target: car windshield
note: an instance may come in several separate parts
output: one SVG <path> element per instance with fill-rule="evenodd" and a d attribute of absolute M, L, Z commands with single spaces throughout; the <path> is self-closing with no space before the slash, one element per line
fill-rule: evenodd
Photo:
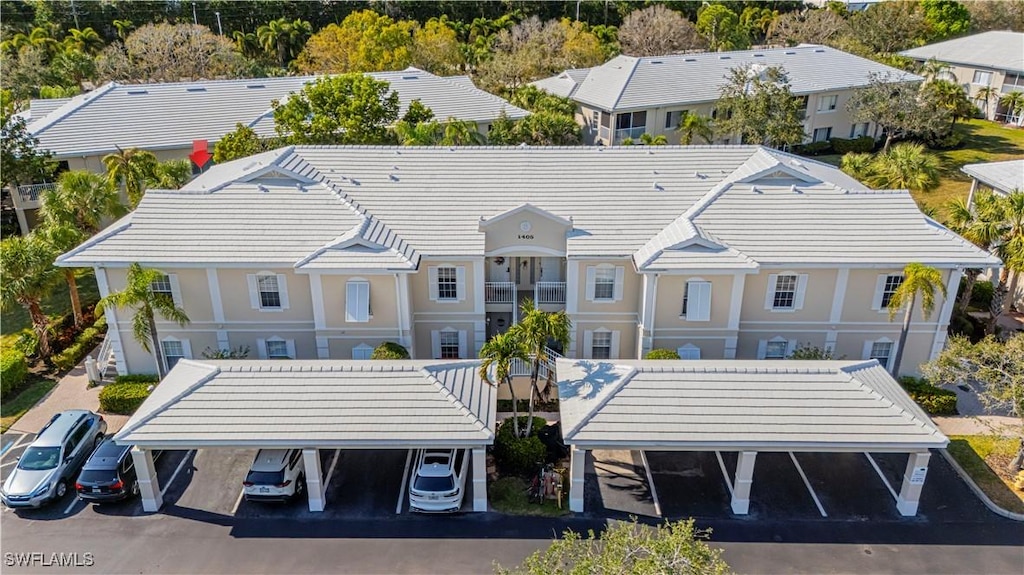
<path fill-rule="evenodd" d="M 57 468 L 60 458 L 60 451 L 59 447 L 30 447 L 24 453 L 18 464 L 18 468 L 24 470 L 45 470 Z"/>
<path fill-rule="evenodd" d="M 449 491 L 454 488 L 454 479 L 450 476 L 437 477 L 421 476 L 417 476 L 412 489 L 422 492 L 436 492 Z"/>
<path fill-rule="evenodd" d="M 78 479 L 78 483 L 85 484 L 105 484 L 117 482 L 117 475 L 115 470 L 87 470 L 82 471 Z"/>
<path fill-rule="evenodd" d="M 276 485 L 283 482 L 284 471 L 271 472 L 251 471 L 247 474 L 246 482 L 256 485 Z"/>

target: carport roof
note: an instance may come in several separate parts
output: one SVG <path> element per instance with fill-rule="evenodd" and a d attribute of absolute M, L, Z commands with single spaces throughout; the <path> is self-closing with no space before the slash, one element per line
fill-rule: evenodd
<path fill-rule="evenodd" d="M 946 447 L 948 440 L 877 361 L 740 361 L 626 361 L 603 362 L 559 359 L 557 366 L 562 430 L 566 443 L 586 447 L 621 447 L 672 450 L 834 451 L 910 451 Z"/>
<path fill-rule="evenodd" d="M 496 404 L 496 390 L 478 377 L 478 362 L 406 361 L 271 360 L 180 360 L 114 439 L 118 442 L 150 447 L 227 447 L 408 448 L 420 446 L 467 447 L 492 444 Z"/>

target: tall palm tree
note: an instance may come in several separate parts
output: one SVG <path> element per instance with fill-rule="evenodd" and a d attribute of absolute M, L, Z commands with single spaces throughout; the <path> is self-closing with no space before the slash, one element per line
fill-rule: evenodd
<path fill-rule="evenodd" d="M 155 166 L 153 175 L 148 179 L 148 186 L 157 189 L 175 190 L 180 188 L 186 184 L 192 177 L 192 167 L 190 161 L 181 159 L 183 160 L 169 160 L 159 163 Z"/>
<path fill-rule="evenodd" d="M 156 320 L 157 315 L 184 327 L 190 321 L 185 311 L 175 305 L 172 299 L 164 293 L 153 293 L 152 284 L 162 279 L 165 275 L 158 270 L 144 267 L 137 263 L 131 263 L 128 268 L 125 289 L 111 293 L 99 301 L 98 308 L 113 306 L 118 309 L 134 309 L 135 313 L 132 320 L 133 336 L 145 351 L 153 354 L 156 360 L 158 373 L 162 378 L 166 373 L 164 360 L 157 333 Z"/>
<path fill-rule="evenodd" d="M 950 66 L 945 63 L 937 61 L 935 58 L 932 58 L 922 64 L 920 71 L 921 76 L 925 77 L 929 81 L 934 81 L 938 79 L 946 73 L 950 71 Z"/>
<path fill-rule="evenodd" d="M 998 100 L 999 96 L 999 90 L 992 86 L 985 86 L 977 90 L 976 99 L 982 100 L 982 109 L 984 117 L 988 119 L 988 110 L 990 102 Z"/>
<path fill-rule="evenodd" d="M 475 122 L 469 121 L 461 121 L 454 118 L 449 118 L 442 126 L 442 135 L 439 144 L 445 146 L 482 145 L 486 144 L 486 137 L 478 130 Z"/>
<path fill-rule="evenodd" d="M 553 341 L 558 343 L 563 349 L 569 346 L 572 322 L 564 310 L 552 313 L 537 308 L 532 299 L 526 299 L 521 306 L 521 320 L 508 330 L 516 332 L 519 339 L 528 350 L 532 365 L 531 370 L 531 389 L 527 427 L 524 435 L 529 437 L 532 431 L 535 400 L 541 393 L 538 384 L 541 364 L 549 360 L 547 352 L 549 343 Z"/>
<path fill-rule="evenodd" d="M 991 206 L 998 198 L 989 190 L 980 190 L 974 194 L 973 205 L 969 205 L 967 200 L 962 197 L 952 199 L 946 203 L 947 219 L 947 225 L 954 231 L 983 250 L 988 251 L 998 236 L 998 224 L 988 219 L 995 215 Z M 964 289 L 957 302 L 957 309 L 965 311 L 969 305 L 975 284 L 982 270 L 975 268 L 967 268 L 965 272 L 965 284 Z"/>
<path fill-rule="evenodd" d="M 232 35 L 235 45 L 236 51 L 248 58 L 256 59 L 264 54 L 256 33 L 250 32 L 247 33 L 239 30 L 235 30 Z"/>
<path fill-rule="evenodd" d="M 396 137 L 399 143 L 404 146 L 425 146 L 438 145 L 444 136 L 443 129 L 441 125 L 435 121 L 412 123 L 405 121 L 399 121 L 394 125 L 393 130 Z"/>
<path fill-rule="evenodd" d="M 713 136 L 713 127 L 711 118 L 698 114 L 687 111 L 681 116 L 677 130 L 680 134 L 680 141 L 682 145 L 689 145 L 693 142 L 694 138 L 699 138 L 706 143 L 711 143 Z"/>
<path fill-rule="evenodd" d="M 153 176 L 158 162 L 154 154 L 148 151 L 137 148 L 124 149 L 117 147 L 117 152 L 106 155 L 103 159 L 108 177 L 113 184 L 122 186 L 126 190 L 131 208 L 136 207 L 141 199 L 144 192 L 147 179 Z"/>
<path fill-rule="evenodd" d="M 894 377 L 899 375 L 899 370 L 916 300 L 919 294 L 921 298 L 921 306 L 924 318 L 928 319 L 934 310 L 936 290 L 946 298 L 946 289 L 942 279 L 942 274 L 938 269 L 918 263 L 908 263 L 903 270 L 903 281 L 893 294 L 888 304 L 889 318 L 891 322 L 900 310 L 905 310 L 903 323 L 898 342 L 891 372 Z"/>
<path fill-rule="evenodd" d="M 871 165 L 868 183 L 876 187 L 894 189 L 908 189 L 914 191 L 929 191 L 937 187 L 939 180 L 939 162 L 938 157 L 927 152 L 922 144 L 902 143 L 878 154 Z"/>
<path fill-rule="evenodd" d="M 1024 272 L 1024 191 L 1014 190 L 1008 196 L 996 198 L 984 216 L 992 221 L 997 238 L 994 242 L 996 255 L 1005 263 L 1000 273 L 1000 286 L 1006 286 L 1004 293 L 1010 297 L 1003 297 L 1001 313 L 1007 313 L 1013 302 L 1020 274 Z"/>
<path fill-rule="evenodd" d="M 47 358 L 51 352 L 48 329 L 49 320 L 42 308 L 42 301 L 50 292 L 59 279 L 58 270 L 52 265 L 56 255 L 51 247 L 34 232 L 26 236 L 14 236 L 0 241 L 0 267 L 3 271 L 4 278 L 0 285 L 0 308 L 7 310 L 17 304 L 25 308 L 28 313 L 35 333 L 38 339 L 38 350 L 40 357 Z"/>
<path fill-rule="evenodd" d="M 84 170 L 66 171 L 60 175 L 56 186 L 42 192 L 40 215 L 45 222 L 54 223 L 71 224 L 79 230 L 90 235 L 98 231 L 106 218 L 123 216 L 127 210 L 120 200 L 117 190 L 103 176 Z"/>
<path fill-rule="evenodd" d="M 124 41 L 128 35 L 134 28 L 134 24 L 131 20 L 125 19 L 115 19 L 112 23 L 117 31 L 117 35 L 120 40 Z"/>
<path fill-rule="evenodd" d="M 1007 109 L 1007 123 L 1017 123 L 1019 126 L 1024 118 L 1024 92 L 1020 91 L 1013 91 L 1002 96 L 999 100 L 999 104 L 1003 106 Z"/>
<path fill-rule="evenodd" d="M 309 22 L 299 19 L 292 21 L 282 17 L 259 26 L 256 33 L 257 40 L 266 53 L 276 55 L 280 67 L 286 67 L 289 61 L 297 56 L 308 38 L 312 33 L 312 27 Z"/>
<path fill-rule="evenodd" d="M 974 111 L 974 107 L 961 87 L 951 81 L 938 79 L 927 82 L 922 88 L 922 92 L 925 97 L 939 107 L 949 111 L 951 119 L 950 130 L 954 127 L 957 120 L 970 117 Z"/>
<path fill-rule="evenodd" d="M 81 30 L 73 28 L 68 30 L 68 34 L 64 39 L 63 43 L 66 49 L 70 49 L 77 50 L 85 54 L 94 55 L 103 49 L 105 43 L 102 37 L 91 27 L 87 27 Z"/>
<path fill-rule="evenodd" d="M 78 246 L 86 236 L 83 232 L 70 222 L 64 221 L 44 221 L 44 225 L 37 229 L 42 241 L 48 244 L 53 254 L 60 254 L 71 250 Z M 72 307 L 73 317 L 75 327 L 81 327 L 84 321 L 74 268 L 61 268 L 65 280 L 68 286 L 69 296 Z"/>
<path fill-rule="evenodd" d="M 511 369 L 514 360 L 528 361 L 528 350 L 517 332 L 509 330 L 492 338 L 483 345 L 480 352 L 481 364 L 479 368 L 479 375 L 482 380 L 492 385 L 499 386 L 503 383 L 507 385 L 512 399 L 513 421 L 513 429 L 516 436 L 520 437 L 517 401 L 512 383 Z"/>

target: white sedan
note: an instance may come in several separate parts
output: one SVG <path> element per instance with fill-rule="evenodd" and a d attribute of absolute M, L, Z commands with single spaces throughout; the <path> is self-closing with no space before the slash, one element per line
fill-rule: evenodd
<path fill-rule="evenodd" d="M 416 458 L 415 470 L 410 486 L 409 498 L 411 511 L 428 512 L 456 512 L 460 510 L 464 496 L 469 459 L 468 449 L 449 449 L 447 450 L 418 450 Z"/>

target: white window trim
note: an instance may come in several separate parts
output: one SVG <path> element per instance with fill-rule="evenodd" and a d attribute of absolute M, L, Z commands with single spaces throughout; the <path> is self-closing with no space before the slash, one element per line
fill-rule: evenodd
<path fill-rule="evenodd" d="M 257 339 L 257 352 L 260 359 L 285 359 L 283 358 L 270 358 L 267 346 L 267 342 L 284 342 L 286 346 L 287 359 L 296 359 L 295 343 L 293 339 L 285 339 L 275 335 L 264 339 L 263 338 Z"/>
<path fill-rule="evenodd" d="M 623 300 L 624 276 L 624 266 L 615 266 L 611 264 L 605 263 L 592 266 L 587 266 L 586 275 L 586 300 L 593 303 L 613 303 Z M 611 298 L 596 298 L 596 279 L 598 269 L 605 270 L 614 270 Z"/>
<path fill-rule="evenodd" d="M 889 355 L 885 364 L 879 362 L 882 367 L 888 371 L 891 367 L 895 355 L 898 343 L 887 337 L 883 337 L 878 339 L 865 341 L 862 353 L 862 357 L 865 361 L 871 359 L 871 354 L 874 344 L 879 343 L 890 343 L 891 346 Z"/>
<path fill-rule="evenodd" d="M 818 127 L 813 129 L 811 134 L 812 138 L 811 139 L 812 143 L 821 142 L 828 142 L 832 137 L 832 126 L 824 126 L 822 127 Z M 824 139 L 818 140 L 816 137 L 817 132 L 821 130 L 825 131 L 826 135 Z"/>
<path fill-rule="evenodd" d="M 371 356 L 374 349 L 373 347 L 363 342 L 358 345 L 352 348 L 352 360 L 367 360 L 371 359 Z M 364 355 L 365 353 L 365 357 L 358 357 L 358 356 Z"/>
<path fill-rule="evenodd" d="M 883 298 L 884 300 L 885 287 L 887 282 L 887 278 L 891 276 L 902 276 L 903 274 L 899 272 L 894 273 L 884 273 L 877 276 L 874 296 L 873 296 L 871 309 L 876 311 L 881 314 L 888 314 L 888 307 L 881 305 Z"/>
<path fill-rule="evenodd" d="M 192 351 L 189 339 L 177 338 L 173 336 L 167 336 L 162 338 L 161 339 L 161 357 L 164 364 L 164 369 L 168 370 L 172 369 L 168 365 L 166 352 L 163 344 L 166 342 L 177 342 L 181 344 L 182 350 L 182 355 L 179 359 L 193 359 Z"/>
<path fill-rule="evenodd" d="M 180 308 L 183 307 L 183 302 L 178 275 L 179 274 L 168 273 L 163 274 L 168 278 L 168 283 L 170 288 L 172 300 L 175 306 Z"/>
<path fill-rule="evenodd" d="M 608 360 L 618 359 L 620 348 L 620 332 L 616 330 L 611 330 L 604 327 L 600 327 L 595 330 L 584 330 L 584 347 L 583 351 L 584 359 L 593 359 L 593 337 L 594 333 L 610 333 L 610 341 L 609 356 Z"/>
<path fill-rule="evenodd" d="M 441 329 L 431 331 L 431 354 L 434 359 L 441 359 L 441 332 L 454 332 L 458 334 L 458 358 L 445 358 L 453 361 L 456 359 L 464 359 L 468 358 L 468 332 L 465 330 L 459 330 L 450 326 L 447 326 Z"/>
<path fill-rule="evenodd" d="M 768 343 L 773 343 L 786 342 L 786 350 L 784 356 L 781 358 L 769 358 L 772 359 L 786 359 L 794 352 L 797 346 L 797 339 L 787 339 L 781 336 L 775 336 L 770 339 L 764 340 L 766 339 L 759 340 L 757 354 L 757 359 L 761 360 L 770 359 L 766 357 Z"/>
<path fill-rule="evenodd" d="M 802 310 L 805 302 L 806 291 L 808 280 L 808 274 L 802 274 L 792 271 L 783 271 L 775 274 L 769 274 L 768 279 L 768 287 L 765 302 L 765 309 L 774 313 L 792 313 Z M 792 308 L 775 308 L 774 303 L 778 277 L 788 275 L 797 277 Z"/>
<path fill-rule="evenodd" d="M 816 111 L 817 113 L 822 114 L 835 113 L 838 109 L 838 94 L 833 94 L 829 95 L 820 95 L 818 98 L 818 107 Z M 827 101 L 834 101 L 833 107 L 829 108 L 823 108 L 822 106 Z"/>
<path fill-rule="evenodd" d="M 697 346 L 691 343 L 687 343 L 677 348 L 677 353 L 682 360 L 701 360 L 701 349 Z"/>
<path fill-rule="evenodd" d="M 345 310 L 345 321 L 348 323 L 365 323 L 370 321 L 373 317 L 371 304 L 370 281 L 364 278 L 355 277 L 350 279 L 346 283 Z M 365 289 L 365 306 L 362 305 L 364 302 L 359 301 L 360 294 L 358 292 L 360 289 Z M 356 294 L 353 296 L 353 289 L 357 290 Z M 354 309 L 354 305 L 359 307 Z M 354 297 L 356 301 L 352 301 Z"/>
<path fill-rule="evenodd" d="M 289 308 L 289 301 L 288 294 L 287 279 L 285 274 L 279 274 L 269 271 L 260 271 L 253 274 L 247 274 L 247 281 L 249 290 L 250 302 L 251 308 L 262 312 L 275 313 L 283 312 Z M 276 276 L 281 307 L 263 307 L 259 292 L 258 279 L 261 276 Z"/>
<path fill-rule="evenodd" d="M 466 267 L 463 265 L 458 265 L 451 263 L 441 263 L 434 266 L 428 266 L 428 292 L 430 300 L 439 303 L 456 303 L 465 301 L 466 297 Z M 441 298 L 439 292 L 438 272 L 439 268 L 454 268 L 456 275 L 456 298 Z"/>
<path fill-rule="evenodd" d="M 686 313 L 681 315 L 681 319 L 692 322 L 703 322 L 710 321 L 711 308 L 712 302 L 712 283 L 702 278 L 690 278 L 684 284 L 684 297 L 686 300 Z M 694 299 L 689 291 L 692 283 L 697 290 L 698 299 L 696 300 L 699 305 L 703 300 L 704 305 L 698 308 L 694 306 Z M 706 298 L 699 297 L 706 290 Z"/>

